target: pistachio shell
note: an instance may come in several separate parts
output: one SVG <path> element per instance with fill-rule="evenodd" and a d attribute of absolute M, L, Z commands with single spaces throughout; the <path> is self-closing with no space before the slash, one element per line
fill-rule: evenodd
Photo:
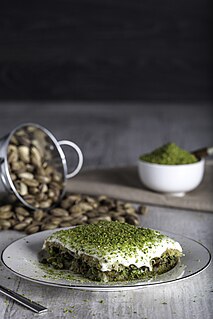
<path fill-rule="evenodd" d="M 0 214 L 2 212 L 6 212 L 11 211 L 12 207 L 13 206 L 9 204 L 7 205 L 0 206 Z"/>
<path fill-rule="evenodd" d="M 27 226 L 28 225 L 24 222 L 23 222 L 16 224 L 14 227 L 14 229 L 20 231 L 24 230 Z"/>
<path fill-rule="evenodd" d="M 15 208 L 15 212 L 20 215 L 25 216 L 25 217 L 30 215 L 29 211 L 24 208 L 25 207 L 20 206 Z"/>
<path fill-rule="evenodd" d="M 31 225 L 27 227 L 26 226 L 25 232 L 28 234 L 32 234 L 38 232 L 40 227 L 37 225 Z"/>
<path fill-rule="evenodd" d="M 19 146 L 18 148 L 19 158 L 25 163 L 29 163 L 30 161 L 30 150 L 28 146 Z"/>
<path fill-rule="evenodd" d="M 34 146 L 32 147 L 31 148 L 31 160 L 32 164 L 36 166 L 37 167 L 41 166 L 42 164 L 42 158 L 40 153 L 38 149 Z"/>
<path fill-rule="evenodd" d="M 24 179 L 30 180 L 34 179 L 34 175 L 32 173 L 28 172 L 21 172 L 23 173 L 19 173 L 18 176 L 19 178 Z"/>
<path fill-rule="evenodd" d="M 51 214 L 55 216 L 56 217 L 68 216 L 69 214 L 65 209 L 59 208 L 55 208 L 51 210 Z"/>
<path fill-rule="evenodd" d="M 5 219 L 3 220 L 8 219 L 10 219 L 13 215 L 14 214 L 10 211 L 6 211 L 4 212 L 0 211 L 0 219 Z"/>
<path fill-rule="evenodd" d="M 40 221 L 44 218 L 45 214 L 43 210 L 39 209 L 38 209 L 33 212 L 33 216 L 34 220 L 39 221 Z"/>
<path fill-rule="evenodd" d="M 4 230 L 8 229 L 12 226 L 10 221 L 6 220 L 1 220 L 0 218 L 0 229 L 4 229 Z"/>

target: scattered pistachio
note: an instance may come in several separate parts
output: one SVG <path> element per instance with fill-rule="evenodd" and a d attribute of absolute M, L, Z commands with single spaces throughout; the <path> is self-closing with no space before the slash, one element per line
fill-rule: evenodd
<path fill-rule="evenodd" d="M 53 208 L 48 210 L 40 208 L 33 210 L 28 209 L 19 202 L 15 201 L 13 203 L 0 206 L 0 230 L 9 229 L 14 229 L 20 231 L 24 231 L 28 234 L 32 234 L 44 230 L 49 230 L 62 227 L 66 227 L 84 224 L 91 224 L 96 223 L 101 220 L 111 221 L 117 221 L 122 223 L 126 222 L 135 225 L 139 225 L 139 215 L 147 211 L 147 207 L 143 206 L 136 206 L 130 203 L 110 198 L 103 195 L 98 197 L 76 194 L 71 194 L 67 193 L 61 201 Z M 45 207 L 47 199 L 41 202 L 41 207 L 43 202 Z M 26 195 L 33 198 L 32 195 Z"/>

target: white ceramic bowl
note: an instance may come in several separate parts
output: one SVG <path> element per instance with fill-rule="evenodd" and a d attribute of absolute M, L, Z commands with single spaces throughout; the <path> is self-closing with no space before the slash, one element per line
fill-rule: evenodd
<path fill-rule="evenodd" d="M 140 178 L 143 184 L 150 189 L 158 192 L 165 193 L 176 196 L 184 196 L 186 192 L 192 191 L 194 189 L 200 184 L 203 178 L 205 165 L 205 160 L 203 159 L 198 162 L 190 164 L 176 165 L 165 165 L 150 163 L 140 160 L 138 160 L 138 169 Z"/>

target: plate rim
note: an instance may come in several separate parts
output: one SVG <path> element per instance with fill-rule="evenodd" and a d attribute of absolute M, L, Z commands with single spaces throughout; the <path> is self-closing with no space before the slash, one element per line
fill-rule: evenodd
<path fill-rule="evenodd" d="M 203 244 L 197 240 L 194 239 L 187 236 L 167 231 L 155 229 L 155 230 L 159 231 L 164 234 L 168 234 L 178 236 L 186 239 L 190 241 L 194 242 L 200 246 L 202 246 L 208 254 L 208 260 L 206 264 L 195 272 L 189 273 L 183 277 L 172 279 L 167 281 L 151 282 L 147 282 L 135 284 L 125 284 L 125 286 L 119 285 L 108 285 L 110 286 L 102 285 L 92 286 L 85 283 L 84 285 L 68 284 L 49 282 L 44 280 L 31 278 L 30 276 L 24 275 L 13 269 L 7 265 L 4 259 L 4 255 L 6 250 L 15 243 L 27 239 L 25 238 L 36 237 L 40 234 L 48 233 L 53 233 L 60 230 L 77 227 L 78 226 L 70 226 L 72 227 L 57 228 L 53 230 L 45 230 L 38 233 L 31 234 L 17 239 L 13 241 L 5 247 L 1 253 L 1 261 L 4 266 L 10 271 L 19 277 L 29 281 L 48 286 L 71 289 L 77 289 L 95 291 L 111 291 L 140 289 L 150 287 L 168 284 L 175 282 L 177 282 L 193 277 L 207 269 L 211 262 L 212 256 L 210 250 Z M 137 227 L 142 227 L 141 225 Z"/>

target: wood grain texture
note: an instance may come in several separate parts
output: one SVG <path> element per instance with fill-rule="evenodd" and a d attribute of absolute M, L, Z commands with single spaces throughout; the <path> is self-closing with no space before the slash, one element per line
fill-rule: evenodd
<path fill-rule="evenodd" d="M 113 318 L 136 319 L 160 319 L 164 318 L 173 319 L 199 319 L 201 318 L 212 319 L 212 303 L 213 299 L 212 292 L 213 288 L 212 283 L 212 265 L 202 273 L 190 279 L 184 281 L 163 286 L 146 288 L 138 290 L 114 292 L 92 292 L 80 290 L 64 289 L 38 285 L 19 278 L 12 274 L 0 264 L 0 283 L 48 307 L 49 309 L 48 313 L 42 315 L 42 318 L 64 319 L 69 318 L 79 319 L 84 318 L 115 319 Z M 212 240 L 213 215 L 206 213 L 192 212 L 181 210 L 150 207 L 149 213 L 141 218 L 141 223 L 145 226 L 177 233 L 193 238 L 201 242 L 213 251 Z M 39 316 L 8 299 L 0 295 L 0 301 L 1 319 L 39 318 Z M 1 250 L 13 240 L 24 235 L 14 231 L 0 231 L 0 240 Z M 65 312 L 67 308 L 72 312 Z"/>
<path fill-rule="evenodd" d="M 74 100 L 129 100 L 198 101 L 212 101 L 212 39 L 210 31 L 212 24 L 212 6 L 210 0 L 150 1 L 95 0 L 91 1 L 86 0 L 76 1 L 59 0 L 55 1 L 38 1 L 31 3 L 23 1 L 21 5 L 14 1 L 7 1 L 1 6 L 0 15 L 0 98 L 7 100 L 69 99 Z"/>

